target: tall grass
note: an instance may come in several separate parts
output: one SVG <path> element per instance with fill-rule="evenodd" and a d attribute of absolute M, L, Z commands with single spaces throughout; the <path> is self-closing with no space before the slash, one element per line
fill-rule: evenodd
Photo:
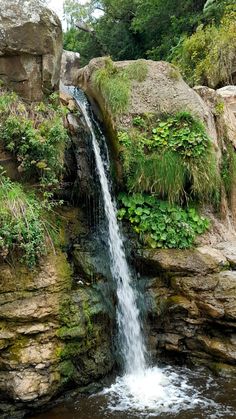
<path fill-rule="evenodd" d="M 148 73 L 148 67 L 146 61 L 142 59 L 138 59 L 140 60 L 135 61 L 126 67 L 125 72 L 125 73 L 130 80 L 135 80 L 139 82 L 143 82 L 146 78 Z"/>
<path fill-rule="evenodd" d="M 129 178 L 128 186 L 131 191 L 140 192 L 153 193 L 164 199 L 168 199 L 170 203 L 176 202 L 180 202 L 184 194 L 184 190 L 186 182 L 187 172 L 186 168 L 183 163 L 181 157 L 175 153 L 170 151 L 160 155 L 156 154 L 146 155 L 148 156 L 143 155 L 143 158 L 135 159 L 133 172 Z"/>

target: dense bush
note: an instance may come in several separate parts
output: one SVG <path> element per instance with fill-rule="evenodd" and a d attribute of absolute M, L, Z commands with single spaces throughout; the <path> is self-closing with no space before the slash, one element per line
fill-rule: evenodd
<path fill-rule="evenodd" d="M 207 85 L 214 88 L 219 85 L 232 83 L 232 73 L 235 66 L 236 46 L 236 6 L 234 11 L 232 10 L 225 14 L 221 21 L 220 26 L 218 26 L 214 23 L 205 27 L 203 25 L 199 26 L 196 32 L 190 37 L 185 37 L 181 43 L 175 49 L 173 53 L 173 62 L 178 65 L 185 78 L 191 85 L 198 84 Z"/>
<path fill-rule="evenodd" d="M 63 125 L 63 115 L 64 109 L 58 105 L 58 99 L 54 94 L 48 103 L 42 103 L 27 105 L 18 98 L 16 94 L 7 92 L 2 89 L 0 93 L 0 141 L 2 141 L 6 149 L 15 155 L 20 166 L 21 171 L 27 179 L 39 180 L 43 184 L 49 186 L 55 186 L 60 179 L 63 168 L 63 163 L 64 151 L 68 138 L 67 133 Z"/>
<path fill-rule="evenodd" d="M 154 193 L 161 198 L 169 200 L 171 202 L 182 202 L 190 198 L 206 200 L 217 195 L 219 187 L 219 178 L 216 159 L 212 147 L 211 143 L 202 124 L 188 113 L 183 112 L 173 116 L 166 117 L 161 120 L 156 121 L 152 118 L 148 118 L 144 119 L 139 116 L 133 119 L 134 129 L 128 133 L 124 132 L 119 132 L 119 141 L 121 145 L 121 155 L 123 162 L 124 173 L 128 191 Z"/>
<path fill-rule="evenodd" d="M 48 203 L 45 199 L 38 200 L 33 193 L 26 193 L 20 184 L 12 182 L 1 173 L 0 174 L 0 255 L 5 258 L 9 257 L 13 252 L 17 252 L 20 256 L 21 261 L 31 268 L 35 266 L 41 256 L 45 254 L 48 246 L 51 241 L 49 232 L 51 228 L 45 217 L 46 207 L 48 210 Z"/>
<path fill-rule="evenodd" d="M 146 195 L 137 194 L 132 196 L 124 195 L 120 195 L 121 208 L 118 212 L 118 218 L 121 220 L 126 220 L 130 222 L 135 232 L 138 233 L 142 242 L 152 248 L 179 248 L 181 249 L 191 247 L 194 243 L 196 236 L 205 232 L 209 227 L 209 221 L 205 218 L 199 215 L 194 208 L 188 208 L 185 210 L 178 206 L 171 205 L 167 202 L 157 200 L 155 197 Z"/>

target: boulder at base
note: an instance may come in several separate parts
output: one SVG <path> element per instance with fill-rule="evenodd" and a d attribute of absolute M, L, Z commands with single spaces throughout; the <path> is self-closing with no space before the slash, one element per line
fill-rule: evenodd
<path fill-rule="evenodd" d="M 0 77 L 7 85 L 15 90 L 21 95 L 27 99 L 32 100 L 41 100 L 44 93 L 49 93 L 58 88 L 59 81 L 62 49 L 62 30 L 59 18 L 39 1 L 33 0 L 2 0 L 0 11 Z"/>

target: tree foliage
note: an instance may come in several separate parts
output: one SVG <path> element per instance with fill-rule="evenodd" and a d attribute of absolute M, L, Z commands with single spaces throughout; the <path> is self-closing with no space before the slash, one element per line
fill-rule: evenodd
<path fill-rule="evenodd" d="M 185 37 L 175 50 L 172 57 L 175 64 L 179 66 L 182 73 L 191 85 L 198 84 L 203 84 L 214 88 L 223 84 L 232 84 L 232 76 L 235 67 L 236 45 L 236 6 L 235 11 L 229 8 L 221 20 L 219 25 L 213 23 L 204 27 L 202 24 L 193 35 L 189 37 Z"/>
<path fill-rule="evenodd" d="M 235 4 L 235 0 L 145 0 L 102 0 L 98 1 L 94 0 L 81 5 L 78 0 L 65 0 L 65 15 L 68 26 L 68 31 L 65 35 L 64 42 L 64 48 L 80 52 L 83 66 L 94 56 L 109 55 L 115 60 L 146 58 L 157 60 L 171 60 L 172 54 L 176 47 L 182 45 L 182 41 L 193 34 L 199 26 L 213 23 L 218 25 L 227 7 L 231 7 Z M 82 20 L 93 29 L 93 34 L 75 30 L 76 21 Z"/>

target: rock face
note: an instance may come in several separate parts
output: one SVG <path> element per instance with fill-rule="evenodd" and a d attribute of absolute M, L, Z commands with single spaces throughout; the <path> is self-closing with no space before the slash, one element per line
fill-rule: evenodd
<path fill-rule="evenodd" d="M 62 55 L 61 74 L 61 80 L 64 85 L 73 85 L 75 86 L 77 84 L 78 74 L 80 66 L 80 54 L 75 52 L 70 51 L 66 51 L 64 50 Z"/>
<path fill-rule="evenodd" d="M 109 314 L 110 308 L 104 305 L 102 294 L 97 286 L 80 285 L 71 289 L 71 271 L 63 253 L 56 256 L 50 256 L 42 262 L 41 268 L 31 272 L 21 266 L 13 268 L 6 264 L 1 264 L 0 275 L 0 391 L 1 395 L 0 410 L 1 418 L 9 417 L 9 410 L 12 418 L 19 409 L 23 414 L 31 411 L 35 408 L 45 404 L 62 389 L 70 383 L 81 387 L 90 384 L 103 376 L 111 370 L 114 362 L 111 352 L 111 338 L 112 328 Z"/>
<path fill-rule="evenodd" d="M 138 256 L 139 264 L 142 268 L 143 273 L 148 274 L 150 279 L 145 282 L 146 290 L 146 302 L 149 303 L 148 316 L 150 339 L 150 346 L 155 357 L 159 357 L 180 359 L 195 365 L 204 365 L 216 372 L 225 375 L 236 375 L 236 342 L 235 338 L 236 318 L 236 272 L 233 270 L 235 266 L 230 249 L 222 244 L 215 248 L 204 246 L 191 251 L 175 251 L 171 250 L 147 251 Z"/>
<path fill-rule="evenodd" d="M 40 1 L 16 0 L 3 0 L 1 3 L 0 16 L 0 78 L 9 86 L 15 90 L 24 97 L 31 100 L 41 100 L 44 93 L 49 93 L 58 88 L 59 81 L 62 49 L 62 33 L 61 24 L 58 17 L 50 10 L 45 7 Z"/>
<path fill-rule="evenodd" d="M 202 98 L 211 111 L 214 116 L 217 131 L 219 144 L 222 138 L 227 139 L 225 147 L 227 147 L 227 143 L 232 145 L 234 150 L 236 150 L 236 86 L 226 86 L 216 91 L 205 86 L 198 86 L 193 89 L 202 97 Z M 230 194 L 228 201 L 229 207 L 230 208 L 234 224 L 236 227 L 236 181 L 234 177 L 232 177 L 232 184 Z"/>
<path fill-rule="evenodd" d="M 21 266 L 11 267 L 7 264 L 2 263 L 0 273 L 0 382 L 1 398 L 13 399 L 16 404 L 20 402 L 29 403 L 39 400 L 43 403 L 47 400 L 56 392 L 60 385 L 59 359 L 57 353 L 61 345 L 56 333 L 59 326 L 59 313 L 61 301 L 63 294 L 70 285 L 70 273 L 64 255 L 49 257 L 42 262 L 42 266 L 36 271 L 31 272 Z M 3 415 L 2 405 L 0 405 L 0 411 Z"/>

